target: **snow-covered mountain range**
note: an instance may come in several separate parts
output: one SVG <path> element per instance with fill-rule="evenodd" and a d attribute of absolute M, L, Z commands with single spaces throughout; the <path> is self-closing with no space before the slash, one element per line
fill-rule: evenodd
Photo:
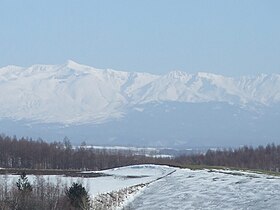
<path fill-rule="evenodd" d="M 138 117 L 147 110 L 158 109 L 154 106 L 160 106 L 162 111 L 158 116 L 178 109 L 182 113 L 186 108 L 178 108 L 177 104 L 189 106 L 189 116 L 194 105 L 211 104 L 212 109 L 219 109 L 220 105 L 234 108 L 231 114 L 235 116 L 241 113 L 256 113 L 251 115 L 256 118 L 263 114 L 263 110 L 274 109 L 280 104 L 280 75 L 276 74 L 269 75 L 263 74 L 236 78 L 202 72 L 195 74 L 190 74 L 180 71 L 172 71 L 165 75 L 156 75 L 144 73 L 117 71 L 109 69 L 103 70 L 76 63 L 71 61 L 61 65 L 34 65 L 27 68 L 14 66 L 0 67 L 0 120 L 23 121 L 33 125 L 37 123 L 49 124 L 53 123 L 65 126 L 98 125 L 116 121 L 120 122 L 132 113 L 136 112 Z M 155 111 L 150 111 L 148 116 L 153 116 Z M 211 112 L 204 108 L 206 115 Z M 188 117 L 185 121 L 193 121 Z M 184 134 L 179 138 L 184 140 Z M 180 124 L 185 123 L 182 118 Z M 178 111 L 174 116 L 180 115 Z M 201 114 L 201 109 L 196 111 Z M 109 139 L 115 139 L 114 135 Z M 155 140 L 157 135 L 153 135 Z"/>
<path fill-rule="evenodd" d="M 4 118 L 32 120 L 41 122 L 69 124 L 74 123 L 101 123 L 105 120 L 122 117 L 126 113 L 126 109 L 153 102 L 166 102 L 170 101 L 194 103 L 209 102 L 223 102 L 249 108 L 255 105 L 260 105 L 269 106 L 280 102 L 280 75 L 276 74 L 272 75 L 261 74 L 256 76 L 236 78 L 229 77 L 208 73 L 189 74 L 185 72 L 177 71 L 173 71 L 165 75 L 154 75 L 147 73 L 141 73 L 117 71 L 113 70 L 102 70 L 79 64 L 69 60 L 66 64 L 60 65 L 36 65 L 26 68 L 14 66 L 8 66 L 0 69 L 0 117 Z"/>

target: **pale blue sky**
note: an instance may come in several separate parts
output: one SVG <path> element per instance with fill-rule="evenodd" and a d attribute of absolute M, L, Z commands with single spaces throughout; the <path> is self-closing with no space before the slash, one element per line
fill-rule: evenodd
<path fill-rule="evenodd" d="M 114 0 L 110 1 L 102 0 L 97 1 L 89 0 L 2 0 L 0 6 L 0 66 L 11 64 L 26 66 L 36 63 L 53 64 L 65 63 L 69 59 L 100 68 L 111 68 L 119 70 L 136 71 L 144 71 L 158 74 L 162 74 L 172 70 L 180 70 L 192 73 L 203 71 L 235 76 L 261 73 L 280 73 L 280 1 L 266 0 L 231 0 L 207 0 L 203 1 L 197 0 L 190 1 L 184 0 Z"/>

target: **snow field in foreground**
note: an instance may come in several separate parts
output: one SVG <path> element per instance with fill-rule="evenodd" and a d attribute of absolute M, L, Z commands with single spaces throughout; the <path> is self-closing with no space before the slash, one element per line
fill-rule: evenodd
<path fill-rule="evenodd" d="M 280 209 L 280 177 L 240 171 L 222 170 L 194 170 L 174 168 L 166 166 L 150 165 L 135 165 L 130 166 L 100 171 L 96 172 L 94 171 L 86 173 L 102 173 L 111 176 L 105 176 L 93 178 L 78 178 L 58 176 L 42 176 L 46 179 L 52 182 L 70 186 L 72 182 L 81 182 L 87 189 L 93 199 L 99 198 L 99 196 L 104 198 L 117 197 L 117 204 L 112 209 L 144 209 L 154 210 L 161 209 L 161 210 L 184 209 L 252 209 L 256 210 L 261 209 Z M 19 176 L 12 175 L 7 176 L 9 184 L 15 184 Z M 36 176 L 28 176 L 31 182 L 35 181 Z"/>
<path fill-rule="evenodd" d="M 89 192 L 90 196 L 93 197 L 99 194 L 105 193 L 113 191 L 117 191 L 124 188 L 136 185 L 143 184 L 150 182 L 164 176 L 175 169 L 167 166 L 147 165 L 138 165 L 136 166 L 130 166 L 111 169 L 100 171 L 87 171 L 87 173 L 102 173 L 109 176 L 94 177 L 90 178 L 71 177 L 67 177 L 59 175 L 41 175 L 44 179 L 53 183 L 58 183 L 61 185 L 70 186 L 74 182 L 78 182 L 82 183 Z M 7 175 L 7 181 L 10 186 L 15 184 L 19 177 L 19 175 Z M 28 178 L 31 183 L 36 180 L 36 175 L 28 175 Z M 1 178 L 4 178 L 4 175 L 0 175 Z"/>
<path fill-rule="evenodd" d="M 239 209 L 280 209 L 280 181 L 279 177 L 251 173 L 223 170 L 198 170 L 194 171 L 186 169 L 178 169 L 177 171 L 169 176 L 159 180 L 151 185 L 147 186 L 143 193 L 136 197 L 133 202 L 129 203 L 124 209 L 135 209 L 140 210 L 144 209 L 155 210 L 159 209 L 163 210 L 192 209 Z"/>

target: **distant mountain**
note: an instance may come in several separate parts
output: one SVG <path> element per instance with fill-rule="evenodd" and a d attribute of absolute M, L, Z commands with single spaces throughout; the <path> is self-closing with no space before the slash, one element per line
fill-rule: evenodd
<path fill-rule="evenodd" d="M 156 75 L 144 73 L 116 71 L 111 69 L 103 70 L 69 61 L 65 64 L 59 65 L 34 65 L 27 68 L 12 66 L 0 68 L 0 125 L 3 132 L 13 134 L 37 137 L 41 136 L 50 139 L 61 138 L 65 136 L 72 137 L 76 142 L 85 140 L 90 143 L 103 144 L 115 144 L 161 146 L 175 146 L 230 145 L 247 143 L 252 144 L 258 142 L 277 141 L 278 131 L 276 124 L 280 122 L 279 112 L 280 98 L 280 75 L 276 74 L 269 75 L 263 74 L 236 78 L 202 72 L 194 74 L 178 71 L 173 71 L 165 75 Z"/>

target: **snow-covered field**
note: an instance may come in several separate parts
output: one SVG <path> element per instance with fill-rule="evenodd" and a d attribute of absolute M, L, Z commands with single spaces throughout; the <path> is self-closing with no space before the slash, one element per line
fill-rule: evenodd
<path fill-rule="evenodd" d="M 72 181 L 77 181 L 81 182 L 85 185 L 93 199 L 110 197 L 117 197 L 120 201 L 116 207 L 118 209 L 137 209 L 141 210 L 174 209 L 280 209 L 279 205 L 280 195 L 280 177 L 240 171 L 220 170 L 195 170 L 174 168 L 166 166 L 150 165 L 136 165 L 106 170 L 98 172 L 109 176 L 104 176 L 93 178 L 76 178 L 57 176 L 45 176 L 43 177 L 54 182 L 59 182 L 70 185 Z M 14 180 L 18 177 L 10 175 L 7 180 Z M 28 176 L 31 181 L 35 180 L 36 176 Z M 107 193 L 114 191 L 114 194 Z M 122 192 L 122 196 L 117 194 Z M 89 173 L 98 173 L 96 172 L 86 172 Z"/>
<path fill-rule="evenodd" d="M 90 189 L 90 193 L 93 195 L 97 195 L 101 193 L 105 193 L 107 192 L 119 190 L 123 188 L 135 185 L 148 183 L 153 181 L 159 178 L 164 176 L 175 169 L 167 166 L 147 165 L 140 165 L 138 166 L 131 166 L 112 169 L 100 171 L 97 173 L 103 173 L 111 176 L 106 176 L 94 178 L 87 178 L 87 182 L 89 183 Z"/>
<path fill-rule="evenodd" d="M 154 210 L 159 209 L 163 210 L 182 209 L 244 209 L 280 209 L 280 181 L 279 177 L 242 172 L 217 170 L 213 171 L 205 170 L 198 170 L 194 171 L 186 169 L 178 169 L 176 172 L 146 187 L 146 189 L 129 204 L 123 209 L 135 209 L 144 210 L 149 209 Z"/>
<path fill-rule="evenodd" d="M 69 186 L 74 182 L 79 182 L 83 184 L 87 189 L 92 197 L 102 193 L 105 193 L 122 189 L 126 187 L 132 186 L 144 183 L 148 183 L 161 177 L 164 176 L 174 169 L 170 167 L 166 166 L 148 165 L 139 165 L 137 166 L 130 166 L 99 171 L 88 171 L 85 173 L 101 173 L 105 175 L 105 176 L 87 178 L 75 177 L 67 177 L 60 175 L 45 175 L 39 176 L 54 183 L 58 182 L 62 185 Z M 9 185 L 11 185 L 16 182 L 19 177 L 18 175 L 8 175 L 6 178 Z M 39 177 L 34 175 L 28 175 L 28 178 L 31 183 L 35 181 Z M 4 175 L 1 175 L 0 177 L 4 179 Z"/>

